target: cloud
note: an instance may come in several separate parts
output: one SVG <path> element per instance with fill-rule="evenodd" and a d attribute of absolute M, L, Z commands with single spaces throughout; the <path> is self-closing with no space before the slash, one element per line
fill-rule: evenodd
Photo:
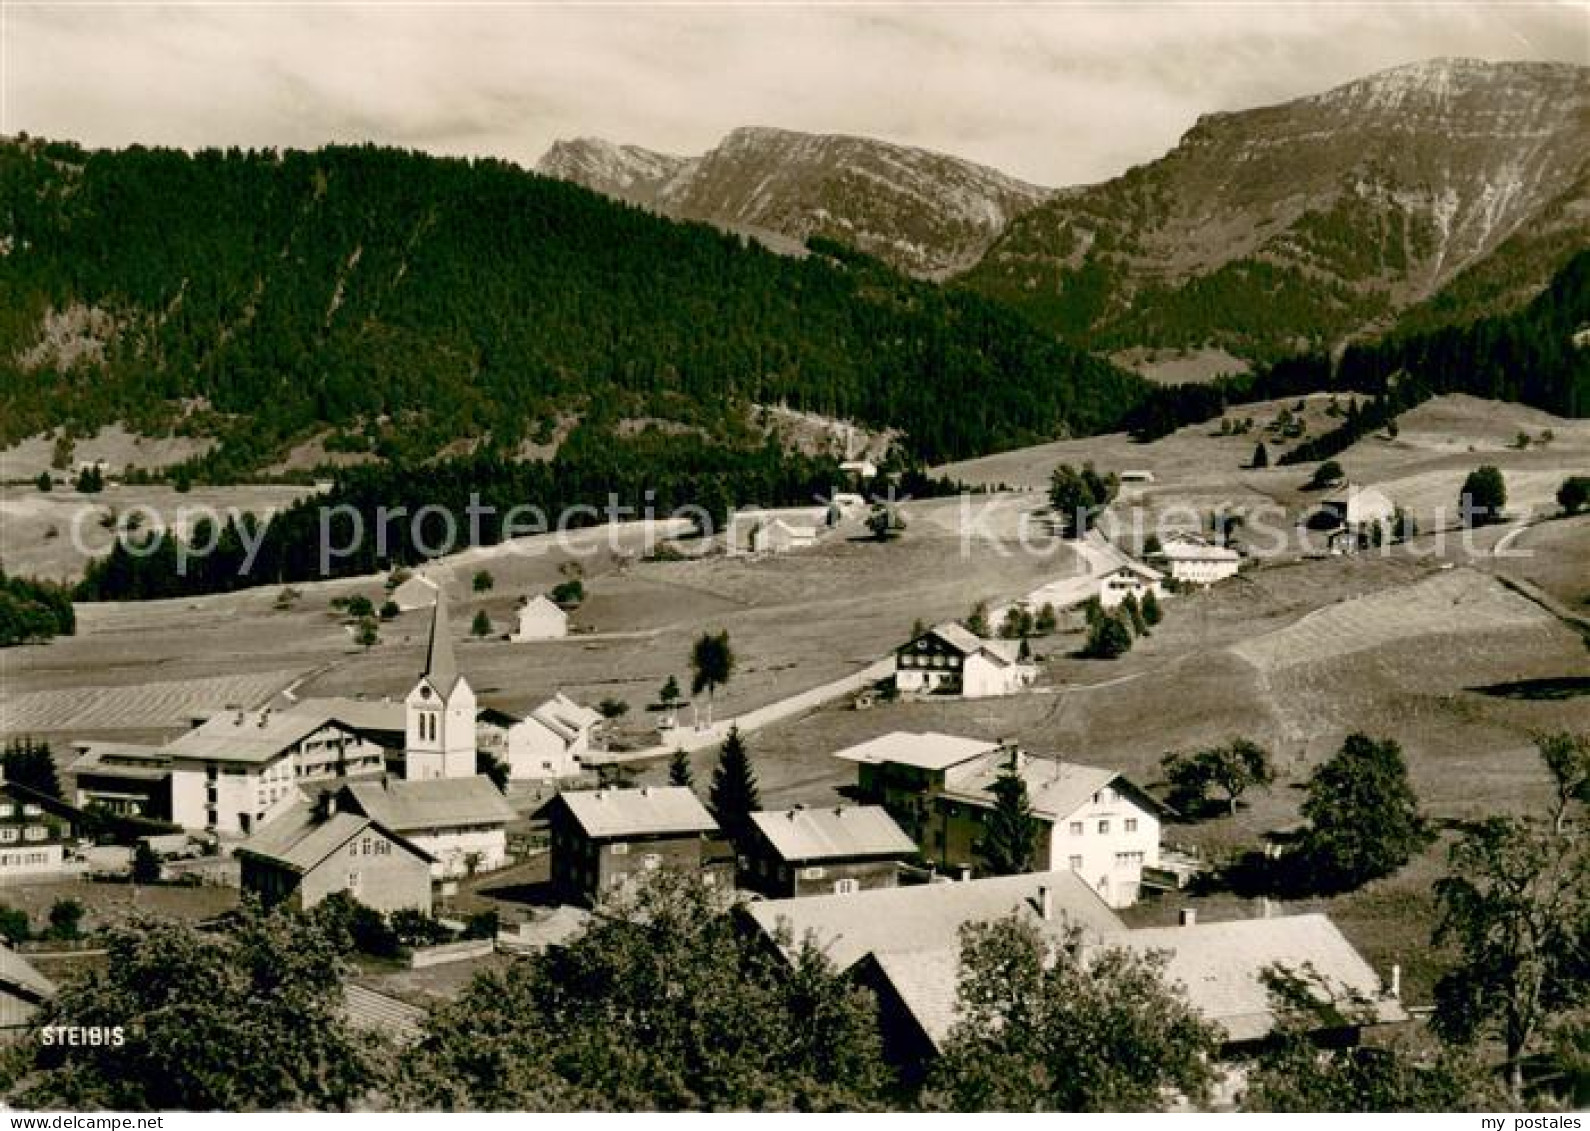
<path fill-rule="evenodd" d="M 158 6 L 32 4 L 9 0 L 0 30 L 0 130 L 74 139 L 93 145 L 153 144 L 310 147 L 332 141 L 373 141 L 453 154 L 491 154 L 531 165 L 555 138 L 592 134 L 672 152 L 700 152 L 737 124 L 874 135 L 969 156 L 1039 182 L 1058 185 L 1102 179 L 1164 152 L 1200 113 L 1270 103 L 1318 91 L 1381 68 L 1439 55 L 1590 61 L 1586 8 L 1579 4 L 1251 3 L 855 4 L 626 5 L 261 3 Z"/>

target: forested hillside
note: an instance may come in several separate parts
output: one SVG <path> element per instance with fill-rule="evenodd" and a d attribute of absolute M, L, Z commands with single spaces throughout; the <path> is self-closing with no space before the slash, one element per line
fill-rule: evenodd
<path fill-rule="evenodd" d="M 1128 415 L 1128 424 L 1140 438 L 1159 437 L 1181 426 L 1213 418 L 1231 404 L 1331 390 L 1353 391 L 1387 400 L 1364 420 L 1380 421 L 1433 395 L 1462 392 L 1481 397 L 1522 402 L 1565 417 L 1590 416 L 1590 303 L 1590 251 L 1580 251 L 1522 310 L 1431 330 L 1405 330 L 1345 349 L 1337 358 L 1320 351 L 1286 359 L 1263 370 L 1210 383 L 1160 388 Z M 1309 459 L 1325 458 L 1352 441 L 1334 447 L 1322 437 L 1293 454 Z"/>
<path fill-rule="evenodd" d="M 121 419 L 148 433 L 178 427 L 225 441 L 196 471 L 218 479 L 264 466 L 296 439 L 327 432 L 327 447 L 416 461 L 457 443 L 512 456 L 523 441 L 548 441 L 561 417 L 613 435 L 620 421 L 665 420 L 696 426 L 715 441 L 754 447 L 745 406 L 772 402 L 901 429 L 915 455 L 940 460 L 1108 426 L 1144 393 L 1141 382 L 1106 363 L 1060 345 L 987 298 L 907 280 L 861 256 L 826 254 L 787 259 L 705 227 L 671 222 L 501 162 L 444 159 L 373 147 L 297 152 L 128 150 L 102 153 L 24 139 L 0 147 L 0 439 L 10 442 L 66 423 L 81 429 Z"/>

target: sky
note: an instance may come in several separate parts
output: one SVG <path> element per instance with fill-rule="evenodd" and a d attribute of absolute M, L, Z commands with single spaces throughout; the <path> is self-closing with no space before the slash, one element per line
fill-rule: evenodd
<path fill-rule="evenodd" d="M 672 153 L 700 153 L 737 125 L 760 125 L 880 137 L 969 157 L 1041 184 L 1057 186 L 1102 180 L 1164 153 L 1202 113 L 1267 104 L 1319 91 L 1377 70 L 1437 56 L 1590 62 L 1590 2 L 1488 3 L 1321 0 L 1106 3 L 765 3 L 334 2 L 97 3 L 92 0 L 0 0 L 0 132 L 69 139 L 93 146 L 147 145 L 312 147 L 330 142 L 373 141 L 445 154 L 498 156 L 530 166 L 558 137 L 597 136 Z"/>

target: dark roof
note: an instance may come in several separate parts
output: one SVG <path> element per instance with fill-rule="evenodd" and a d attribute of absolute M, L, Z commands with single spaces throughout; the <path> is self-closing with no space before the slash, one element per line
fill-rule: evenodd
<path fill-rule="evenodd" d="M 450 695 L 460 678 L 451 638 L 446 592 L 439 589 L 434 608 L 428 644 L 424 676 L 442 697 Z"/>
<path fill-rule="evenodd" d="M 274 861 L 300 873 L 311 871 L 368 828 L 374 827 L 389 839 L 427 863 L 433 863 L 435 858 L 363 813 L 341 812 L 317 820 L 309 803 L 299 803 L 271 822 L 238 848 L 236 852 Z"/>

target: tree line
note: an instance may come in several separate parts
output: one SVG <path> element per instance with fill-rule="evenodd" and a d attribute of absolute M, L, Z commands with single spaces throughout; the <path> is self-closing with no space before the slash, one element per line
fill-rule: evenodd
<path fill-rule="evenodd" d="M 752 404 L 778 404 L 904 431 L 915 454 L 935 462 L 1106 427 L 1147 388 L 1138 377 L 1053 339 L 991 299 L 906 278 L 873 260 L 819 244 L 803 259 L 775 255 L 744 238 L 659 217 L 501 161 L 449 159 L 373 146 L 294 150 L 85 150 L 67 143 L 19 139 L 0 142 L 0 186 L 11 244 L 0 265 L 0 441 L 9 442 L 63 425 L 79 432 L 120 420 L 149 435 L 176 430 L 219 438 L 221 447 L 186 468 L 196 479 L 225 480 L 270 465 L 294 441 L 325 432 L 328 448 L 414 462 L 463 439 L 504 453 L 551 440 L 566 418 L 604 427 L 626 419 L 662 419 L 730 440 L 744 436 Z M 62 354 L 38 347 L 45 318 L 72 310 L 95 312 L 94 348 Z"/>
<path fill-rule="evenodd" d="M 1336 359 L 1321 351 L 1284 358 L 1253 373 L 1224 377 L 1208 384 L 1159 387 L 1126 414 L 1126 426 L 1139 439 L 1152 440 L 1184 426 L 1217 418 L 1230 404 L 1293 397 L 1321 391 L 1353 391 L 1373 398 L 1370 408 L 1347 419 L 1334 432 L 1307 442 L 1308 456 L 1287 453 L 1282 463 L 1334 456 L 1363 435 L 1436 394 L 1460 393 L 1527 404 L 1561 416 L 1580 417 L 1590 413 L 1590 353 L 1574 344 L 1574 336 L 1590 319 L 1590 251 L 1572 257 L 1541 293 L 1519 311 L 1452 326 L 1389 333 L 1378 340 L 1348 345 Z"/>

